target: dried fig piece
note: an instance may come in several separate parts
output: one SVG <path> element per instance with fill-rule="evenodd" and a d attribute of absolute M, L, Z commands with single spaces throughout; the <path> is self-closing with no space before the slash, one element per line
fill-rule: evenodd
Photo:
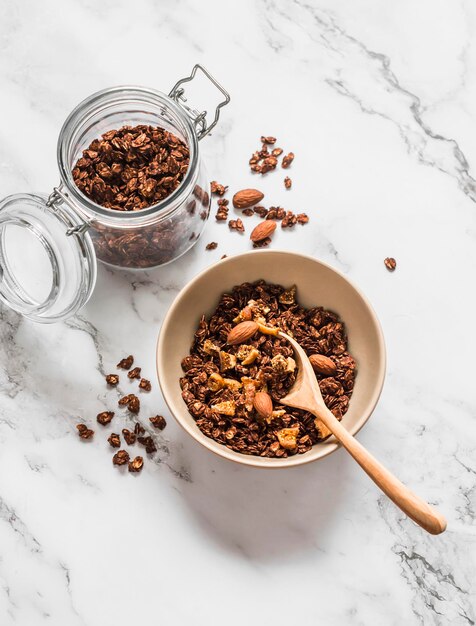
<path fill-rule="evenodd" d="M 224 351 L 220 351 L 219 355 L 220 363 L 220 369 L 222 372 L 233 369 L 236 365 L 236 358 L 234 355 Z"/>
<path fill-rule="evenodd" d="M 225 386 L 225 383 L 223 377 L 219 374 L 215 372 L 209 376 L 208 381 L 208 387 L 211 391 L 215 392 L 220 390 L 221 389 Z"/>
<path fill-rule="evenodd" d="M 285 428 L 278 431 L 276 433 L 279 443 L 281 447 L 287 450 L 292 450 L 296 449 L 297 445 L 297 437 L 299 433 L 299 427 L 298 426 L 290 428 Z"/>
<path fill-rule="evenodd" d="M 217 413 L 229 416 L 235 416 L 236 404 L 232 401 L 226 401 L 218 403 L 211 405 L 211 409 Z"/>

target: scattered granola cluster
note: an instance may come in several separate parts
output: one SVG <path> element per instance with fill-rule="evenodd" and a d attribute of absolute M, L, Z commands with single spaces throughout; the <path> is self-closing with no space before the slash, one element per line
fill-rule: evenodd
<path fill-rule="evenodd" d="M 275 170 L 278 164 L 278 157 L 283 153 L 283 149 L 276 147 L 269 150 L 268 146 L 273 146 L 276 142 L 276 138 L 271 136 L 261 136 L 261 148 L 254 152 L 251 156 L 249 163 L 252 172 L 255 172 L 263 175 L 270 171 Z M 282 158 L 281 166 L 285 169 L 289 167 L 294 158 L 294 152 L 290 152 Z"/>
<path fill-rule="evenodd" d="M 298 224 L 302 225 L 309 222 L 309 217 L 304 213 L 295 214 L 294 212 L 278 206 L 272 206 L 268 209 L 260 204 L 265 195 L 257 189 L 242 189 L 233 195 L 233 205 L 235 209 L 240 209 L 242 217 L 250 217 L 256 214 L 263 219 L 280 221 L 282 229 L 291 228 Z M 263 174 L 273 170 L 278 166 L 279 158 L 283 153 L 283 148 L 273 147 L 276 142 L 276 138 L 272 136 L 261 136 L 261 148 L 253 153 L 249 162 L 252 172 Z M 245 232 L 245 227 L 242 218 L 229 219 L 229 200 L 223 197 L 229 187 L 212 180 L 211 185 L 212 194 L 219 196 L 217 203 L 217 211 L 215 217 L 216 221 L 228 221 L 229 230 L 241 233 Z M 269 234 L 257 240 L 251 237 L 254 248 L 268 246 L 271 242 L 271 238 Z M 285 169 L 289 168 L 294 159 L 294 153 L 290 152 L 282 157 L 281 167 Z M 284 185 L 286 189 L 291 189 L 293 180 L 287 175 L 284 179 Z M 208 250 L 213 249 L 207 246 Z"/>
<path fill-rule="evenodd" d="M 279 206 L 264 207 L 260 202 L 264 198 L 264 194 L 256 189 L 243 189 L 233 195 L 233 204 L 236 209 L 241 209 L 241 216 L 250 217 L 256 214 L 262 219 L 280 221 L 283 229 L 291 229 L 297 224 L 303 225 L 309 223 L 309 216 L 305 213 L 296 214 Z M 249 163 L 251 171 L 262 175 L 276 169 L 278 165 L 279 158 L 283 153 L 283 149 L 279 147 L 274 147 L 276 143 L 276 136 L 261 136 L 261 147 L 252 154 Z M 223 197 L 229 187 L 215 181 L 211 181 L 211 193 L 219 196 L 217 210 L 215 217 L 216 221 L 227 221 L 229 212 L 229 200 Z M 271 242 L 271 233 L 256 240 L 256 226 L 251 237 L 254 248 L 267 247 Z M 245 227 L 241 218 L 228 220 L 228 225 L 231 231 L 245 232 Z M 288 169 L 296 157 L 292 151 L 282 157 L 281 164 L 282 169 Z M 388 257 L 383 262 L 390 273 L 396 269 L 396 262 L 394 258 Z M 287 176 L 284 179 L 284 185 L 287 190 L 291 189 L 293 184 L 291 177 Z M 207 250 L 214 249 L 207 246 Z M 267 232 L 263 227 L 262 232 Z"/>
<path fill-rule="evenodd" d="M 204 316 L 200 321 L 189 355 L 182 360 L 183 376 L 180 380 L 183 399 L 201 431 L 207 436 L 235 451 L 245 454 L 270 457 L 282 457 L 306 452 L 330 434 L 324 425 L 309 413 L 281 405 L 280 400 L 293 385 L 297 372 L 292 349 L 287 342 L 277 336 L 278 328 L 294 337 L 310 357 L 326 404 L 339 420 L 346 413 L 354 384 L 357 364 L 347 350 L 347 339 L 344 325 L 336 314 L 321 307 L 306 309 L 297 302 L 295 286 L 287 289 L 281 286 L 259 281 L 253 284 L 244 283 L 233 288 L 232 292 L 223 294 L 216 310 L 208 321 Z"/>
<path fill-rule="evenodd" d="M 126 428 L 122 429 L 123 438 L 127 445 L 134 445 L 136 441 L 143 446 L 149 455 L 158 450 L 152 437 L 145 434 L 146 430 L 139 422 L 135 422 L 133 432 Z M 121 369 L 128 370 L 127 377 L 131 380 L 139 379 L 139 388 L 147 392 L 151 390 L 151 384 L 149 380 L 141 377 L 141 367 L 132 367 L 135 358 L 130 355 L 121 360 L 116 366 Z M 113 465 L 128 465 L 129 472 L 141 472 L 143 465 L 143 456 L 137 456 L 131 460 L 129 453 L 125 450 L 119 450 L 113 457 Z M 119 399 L 118 406 L 126 406 L 131 413 L 138 414 L 140 410 L 140 399 L 134 394 L 127 394 Z M 96 420 L 102 426 L 106 426 L 111 423 L 115 415 L 114 411 L 103 411 L 97 415 Z M 154 429 L 163 430 L 166 425 L 166 420 L 161 414 L 148 418 L 151 425 Z M 82 423 L 76 426 L 80 439 L 91 439 L 95 432 Z M 112 448 L 121 448 L 120 434 L 111 433 L 107 440 Z M 119 374 L 108 374 L 105 378 L 108 386 L 113 387 L 119 385 Z"/>

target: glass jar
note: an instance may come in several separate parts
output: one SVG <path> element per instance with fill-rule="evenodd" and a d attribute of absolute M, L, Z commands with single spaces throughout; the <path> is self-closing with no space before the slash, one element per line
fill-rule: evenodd
<path fill-rule="evenodd" d="M 203 67 L 196 65 L 189 77 L 179 80 L 168 95 L 148 88 L 123 86 L 106 89 L 91 96 L 79 104 L 67 118 L 60 132 L 57 151 L 60 185 L 49 195 L 19 194 L 7 197 L 0 204 L 0 299 L 13 309 L 37 321 L 52 322 L 71 316 L 86 302 L 93 290 L 96 276 L 96 259 L 115 267 L 137 270 L 161 266 L 176 259 L 192 247 L 199 237 L 209 216 L 210 204 L 210 187 L 200 155 L 199 140 L 206 136 L 218 121 L 221 107 L 229 102 L 230 96 Z M 160 203 L 137 211 L 120 211 L 103 207 L 90 199 L 76 185 L 71 174 L 75 164 L 92 142 L 106 132 L 127 125 L 136 126 L 141 124 L 162 127 L 175 135 L 187 145 L 190 155 L 189 166 L 180 185 Z M 208 124 L 206 111 L 200 112 L 188 106 L 182 85 L 194 78 L 197 70 L 201 70 L 226 98 L 217 106 L 213 121 Z"/>

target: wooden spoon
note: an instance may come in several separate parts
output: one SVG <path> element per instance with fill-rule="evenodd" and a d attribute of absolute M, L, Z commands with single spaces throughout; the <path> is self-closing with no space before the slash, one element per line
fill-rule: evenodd
<path fill-rule="evenodd" d="M 286 396 L 279 400 L 282 404 L 307 411 L 313 414 L 323 423 L 377 485 L 404 513 L 428 532 L 435 535 L 443 532 L 446 528 L 447 523 L 444 517 L 430 505 L 422 500 L 395 477 L 354 438 L 336 418 L 324 403 L 317 379 L 311 364 L 305 352 L 295 340 L 286 334 L 280 331 L 279 336 L 287 340 L 294 349 L 298 368 L 298 372 L 294 385 Z"/>

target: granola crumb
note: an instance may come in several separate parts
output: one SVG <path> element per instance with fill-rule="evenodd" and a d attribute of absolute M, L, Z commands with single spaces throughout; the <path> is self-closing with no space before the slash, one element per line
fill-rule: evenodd
<path fill-rule="evenodd" d="M 112 457 L 112 461 L 114 465 L 118 465 L 119 466 L 124 465 L 128 463 L 130 458 L 129 453 L 125 450 L 120 450 Z"/>
<path fill-rule="evenodd" d="M 297 223 L 303 225 L 309 222 L 309 218 L 306 213 L 301 213 L 296 216 L 297 220 Z"/>
<path fill-rule="evenodd" d="M 392 257 L 387 257 L 384 261 L 384 263 L 386 267 L 389 272 L 393 272 L 396 268 L 397 262 L 396 264 L 396 260 Z"/>
<path fill-rule="evenodd" d="M 149 392 L 150 392 L 152 388 L 150 380 L 143 378 L 142 377 L 139 383 L 139 388 L 144 391 Z"/>
<path fill-rule="evenodd" d="M 228 223 L 230 230 L 234 230 L 241 233 L 245 231 L 245 229 L 242 221 L 239 217 L 235 220 L 230 220 Z"/>
<path fill-rule="evenodd" d="M 117 385 L 119 382 L 119 376 L 116 374 L 109 374 L 105 376 L 106 382 L 109 386 L 117 386 Z"/>
<path fill-rule="evenodd" d="M 290 166 L 293 161 L 295 157 L 295 156 L 293 152 L 289 152 L 288 154 L 283 157 L 282 162 L 282 168 L 286 169 Z"/>
<path fill-rule="evenodd" d="M 134 360 L 134 358 L 131 354 L 127 357 L 122 359 L 117 365 L 117 367 L 123 369 L 127 370 L 131 368 L 133 364 Z"/>
<path fill-rule="evenodd" d="M 135 379 L 140 378 L 141 372 L 141 368 L 139 367 L 135 367 L 129 371 L 127 375 L 129 379 Z"/>
<path fill-rule="evenodd" d="M 134 434 L 139 435 L 143 435 L 145 432 L 145 428 L 138 422 L 136 422 L 134 426 Z"/>
<path fill-rule="evenodd" d="M 157 451 L 157 448 L 151 436 L 139 436 L 137 440 L 141 445 L 145 446 L 145 447 L 147 454 L 152 454 Z"/>
<path fill-rule="evenodd" d="M 254 213 L 258 214 L 261 218 L 265 219 L 268 213 L 268 209 L 261 205 L 258 205 L 253 208 Z"/>
<path fill-rule="evenodd" d="M 122 428 L 122 434 L 124 438 L 124 439 L 128 445 L 132 445 L 135 443 L 136 439 L 136 434 L 125 427 L 123 430 Z"/>
<path fill-rule="evenodd" d="M 155 415 L 157 416 L 150 417 L 149 420 L 153 426 L 157 429 L 162 430 L 166 427 L 166 422 L 165 418 L 161 415 Z"/>
<path fill-rule="evenodd" d="M 206 250 L 214 250 L 218 247 L 218 243 L 213 241 L 206 245 Z"/>
<path fill-rule="evenodd" d="M 128 404 L 128 408 L 131 413 L 138 414 L 140 409 L 140 401 L 138 397 L 134 395 L 133 396 L 131 400 L 130 400 Z"/>
<path fill-rule="evenodd" d="M 128 394 L 122 397 L 118 401 L 118 406 L 127 406 L 129 410 L 133 413 L 138 413 L 140 409 L 140 401 L 138 397 L 134 394 Z"/>
<path fill-rule="evenodd" d="M 211 184 L 211 193 L 216 195 L 223 196 L 228 188 L 228 186 L 225 186 L 221 184 L 216 181 L 212 181 Z"/>
<path fill-rule="evenodd" d="M 130 461 L 128 466 L 129 472 L 132 472 L 136 473 L 141 471 L 143 467 L 143 457 L 139 456 L 137 456 L 131 461 Z"/>
<path fill-rule="evenodd" d="M 111 447 L 115 448 L 119 448 L 121 444 L 120 439 L 120 435 L 116 433 L 111 433 L 111 434 L 108 439 L 108 441 Z"/>
<path fill-rule="evenodd" d="M 76 427 L 77 428 L 79 437 L 84 440 L 87 440 L 92 438 L 94 434 L 93 430 L 88 428 L 85 424 L 77 424 Z"/>
<path fill-rule="evenodd" d="M 261 248 L 268 247 L 272 241 L 270 237 L 267 237 L 257 242 L 253 242 L 253 248 Z"/>
<path fill-rule="evenodd" d="M 113 411 L 105 411 L 100 413 L 99 413 L 96 418 L 98 423 L 102 425 L 106 425 L 110 423 L 115 414 Z"/>

